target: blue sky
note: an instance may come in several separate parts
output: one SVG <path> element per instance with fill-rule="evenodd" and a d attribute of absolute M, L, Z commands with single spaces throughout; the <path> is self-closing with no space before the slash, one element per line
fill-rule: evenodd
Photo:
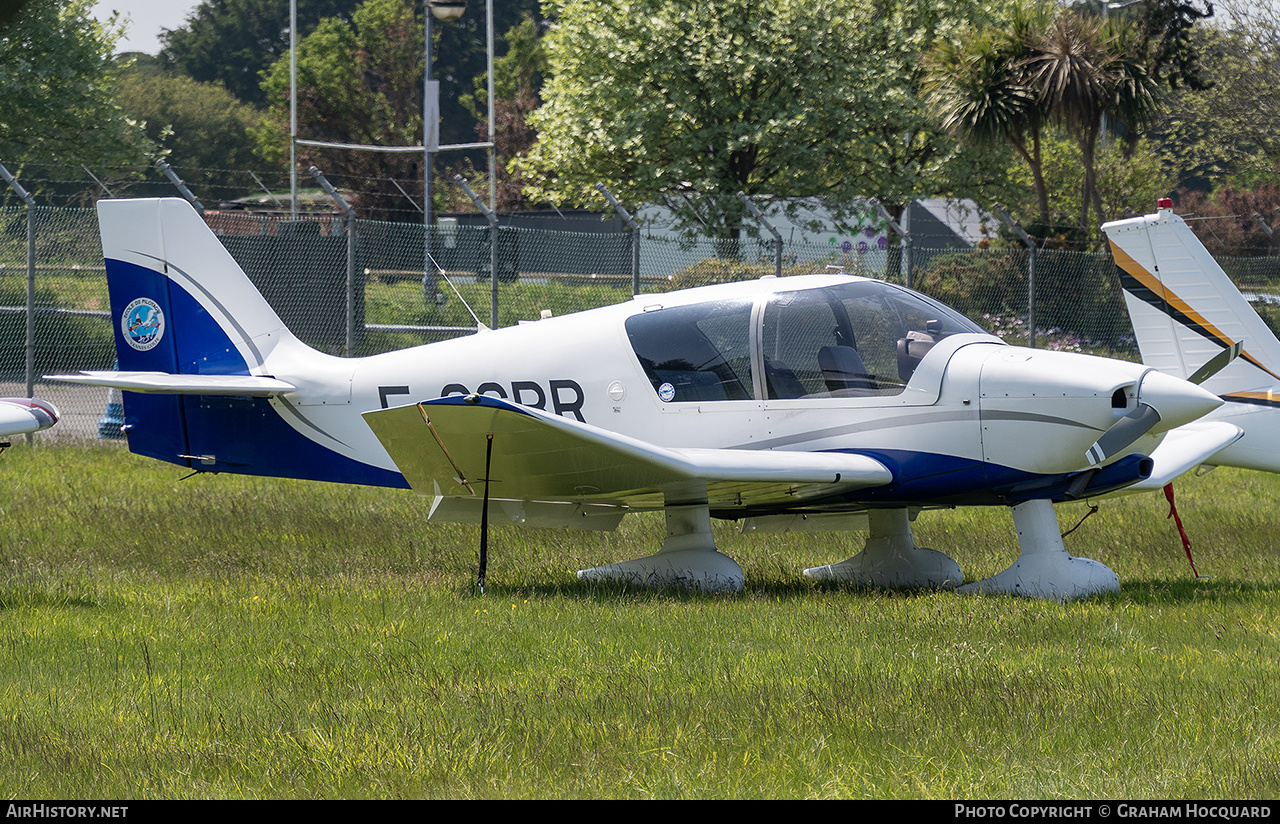
<path fill-rule="evenodd" d="M 99 0 L 92 11 L 95 18 L 106 22 L 113 10 L 118 11 L 129 18 L 125 35 L 117 45 L 117 52 L 139 51 L 154 55 L 160 50 L 159 35 L 162 29 L 175 29 L 180 27 L 199 4 L 201 0 Z"/>
<path fill-rule="evenodd" d="M 130 17 L 125 37 L 118 43 L 117 52 L 139 51 L 154 55 L 159 52 L 160 44 L 158 39 L 161 29 L 175 29 L 181 26 L 199 4 L 201 0 L 99 0 L 94 9 L 94 17 L 105 21 L 115 9 Z M 1217 18 L 1225 18 L 1224 10 L 1219 3 Z"/>

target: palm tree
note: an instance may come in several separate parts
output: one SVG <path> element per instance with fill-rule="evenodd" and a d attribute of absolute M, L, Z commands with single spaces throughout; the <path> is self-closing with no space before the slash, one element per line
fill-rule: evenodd
<path fill-rule="evenodd" d="M 1043 176 L 1040 135 L 1045 119 L 1036 91 L 1029 85 L 1024 66 L 1028 53 L 1018 27 L 1005 30 L 991 29 L 971 34 L 959 43 L 943 41 L 931 53 L 928 59 L 926 89 L 944 128 L 961 138 L 981 145 L 1010 144 L 1030 169 L 1036 193 L 1040 220 L 1047 225 L 1050 219 L 1047 190 Z"/>
<path fill-rule="evenodd" d="M 1092 204 L 1100 222 L 1106 219 L 1096 183 L 1096 146 L 1104 125 L 1104 116 L 1122 119 L 1132 128 L 1140 128 L 1152 117 L 1158 104 L 1155 81 L 1149 73 L 1131 30 L 1118 20 L 1114 24 L 1062 10 L 1042 35 L 1031 37 L 1027 44 L 1031 53 L 1025 62 L 1030 84 L 1035 90 L 1040 108 L 1049 119 L 1065 127 L 1074 137 L 1080 149 L 1084 174 L 1079 222 L 1082 229 L 1088 226 L 1088 210 Z"/>

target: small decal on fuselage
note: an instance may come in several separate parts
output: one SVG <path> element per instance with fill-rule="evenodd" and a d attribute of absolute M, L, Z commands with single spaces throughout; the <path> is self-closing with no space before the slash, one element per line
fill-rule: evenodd
<path fill-rule="evenodd" d="M 126 306 L 121 317 L 121 329 L 124 339 L 131 348 L 140 351 L 152 350 L 162 339 L 165 329 L 164 313 L 156 302 L 148 298 L 137 298 Z"/>

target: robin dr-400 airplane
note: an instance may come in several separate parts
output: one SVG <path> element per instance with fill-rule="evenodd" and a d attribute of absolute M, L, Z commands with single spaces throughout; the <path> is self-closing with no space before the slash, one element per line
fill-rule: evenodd
<path fill-rule="evenodd" d="M 1011 506 L 1022 553 L 1008 570 L 959 590 L 1070 599 L 1118 589 L 1117 575 L 1101 563 L 1066 553 L 1052 503 L 1171 479 L 1240 434 L 1229 425 L 1161 449 L 1164 432 L 1199 419 L 1223 402 L 1200 387 L 1139 364 L 1010 346 L 951 309 L 912 291 L 880 281 L 841 275 L 778 277 L 635 297 L 630 302 L 393 352 L 349 359 L 318 353 L 291 334 L 195 211 L 182 199 L 104 200 L 98 207 L 120 370 L 55 377 L 123 389 L 125 429 L 131 451 L 205 472 L 226 472 L 411 488 L 431 498 L 430 519 L 611 531 L 630 511 L 665 510 L 668 536 L 657 554 L 580 571 L 584 579 L 736 590 L 745 585 L 741 567 L 714 547 L 710 518 L 742 519 L 746 530 L 869 528 L 866 549 L 849 560 L 805 570 L 809 578 L 901 587 L 957 587 L 964 581 L 959 565 L 944 553 L 914 546 L 909 519 L 919 509 L 970 505 Z"/>

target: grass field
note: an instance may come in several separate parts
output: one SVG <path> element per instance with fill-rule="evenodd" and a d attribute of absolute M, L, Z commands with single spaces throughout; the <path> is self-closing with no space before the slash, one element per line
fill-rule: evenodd
<path fill-rule="evenodd" d="M 1110 499 L 1067 540 L 1069 550 L 1110 564 L 1122 581 L 1120 594 L 1070 604 L 937 593 L 896 593 L 812 584 L 799 570 L 856 553 L 862 535 L 739 536 L 732 524 L 717 525 L 717 539 L 747 572 L 747 590 L 738 596 L 698 596 L 583 584 L 574 570 L 655 550 L 664 530 L 660 517 L 637 516 L 612 535 L 494 529 L 486 595 L 476 595 L 477 528 L 427 524 L 427 502 L 406 492 L 227 476 L 183 478 L 184 470 L 130 455 L 118 446 L 17 446 L 0 458 L 6 493 L 0 521 L 0 788 L 12 798 L 585 797 L 664 798 L 1275 798 L 1280 792 L 1280 557 L 1274 538 L 1280 477 L 1222 469 L 1177 483 L 1180 507 L 1203 579 L 1194 581 L 1162 495 Z M 1017 554 L 1011 519 L 1003 510 L 924 512 L 915 525 L 919 543 L 949 551 L 972 580 L 1003 569 Z M 1077 504 L 1058 507 L 1064 531 L 1088 511 Z"/>

